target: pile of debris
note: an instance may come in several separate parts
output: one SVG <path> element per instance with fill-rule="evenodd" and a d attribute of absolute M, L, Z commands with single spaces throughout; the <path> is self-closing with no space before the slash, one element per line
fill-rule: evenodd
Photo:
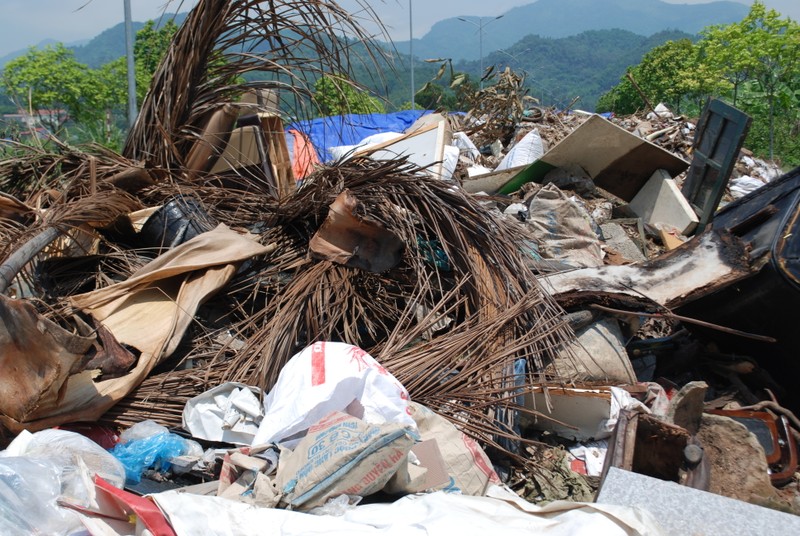
<path fill-rule="evenodd" d="M 791 322 L 800 275 L 795 252 L 800 170 L 782 175 L 741 148 L 750 118 L 712 100 L 697 123 L 658 107 L 646 117 L 613 118 L 528 107 L 499 88 L 485 93 L 498 99 L 463 115 L 405 111 L 368 136 L 354 134 L 376 117 L 347 116 L 299 122 L 283 115 L 302 104 L 309 57 L 316 58 L 321 72 L 346 72 L 347 46 L 337 35 L 344 28 L 368 42 L 367 34 L 336 4 L 284 0 L 261 12 L 257 2 L 201 0 L 176 36 L 121 155 L 100 148 L 76 149 L 53 141 L 53 151 L 18 146 L 18 157 L 0 162 L 0 221 L 4 242 L 0 267 L 0 412 L 5 448 L 0 454 L 0 525 L 4 533 L 91 534 L 247 534 L 257 522 L 283 533 L 426 530 L 430 533 L 546 527 L 574 533 L 651 534 L 759 524 L 754 534 L 800 525 L 800 505 L 797 474 L 798 400 L 791 389 L 797 336 Z M 243 82 L 239 75 L 256 70 L 293 77 L 293 81 Z M 669 505 L 713 507 L 675 520 Z M 509 89 L 520 81 L 507 71 Z"/>

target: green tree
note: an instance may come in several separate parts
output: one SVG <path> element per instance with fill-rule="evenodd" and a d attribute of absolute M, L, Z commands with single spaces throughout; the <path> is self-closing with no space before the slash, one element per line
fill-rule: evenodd
<path fill-rule="evenodd" d="M 157 68 L 165 54 L 178 28 L 174 21 L 170 20 L 160 28 L 156 28 L 154 21 L 150 20 L 136 34 L 134 46 L 134 52 L 136 75 L 137 99 L 141 102 L 146 94 L 153 76 Z"/>
<path fill-rule="evenodd" d="M 798 115 L 798 92 L 800 88 L 800 25 L 790 19 L 782 19 L 777 11 L 768 8 L 760 1 L 755 1 L 743 21 L 728 25 L 711 27 L 704 31 L 701 43 L 708 65 L 728 81 L 732 87 L 731 99 L 734 105 L 742 107 L 755 118 L 749 142 L 756 142 L 756 148 L 765 147 L 771 159 L 775 156 L 775 132 L 787 133 L 796 130 Z M 762 124 L 761 118 L 766 118 L 766 129 Z M 785 139 L 781 139 L 780 143 L 786 147 Z"/>
<path fill-rule="evenodd" d="M 32 48 L 24 55 L 8 63 L 0 79 L 0 86 L 19 108 L 28 109 L 39 115 L 39 121 L 55 135 L 64 135 L 67 122 L 76 123 L 80 141 L 89 139 L 117 149 L 122 139 L 122 120 L 127 112 L 127 63 L 123 56 L 94 70 L 75 60 L 73 52 L 62 44 L 43 48 Z M 171 20 L 158 29 L 151 20 L 137 33 L 134 46 L 137 89 L 137 98 L 141 101 L 145 95 L 153 75 L 178 28 Z M 61 114 L 53 114 L 52 110 L 63 110 Z"/>
<path fill-rule="evenodd" d="M 746 49 L 741 46 L 745 38 L 745 31 L 741 24 L 729 24 L 709 27 L 701 33 L 703 39 L 698 43 L 706 65 L 717 72 L 720 77 L 729 82 L 732 89 L 732 104 L 736 106 L 740 89 L 744 83 L 750 79 L 754 67 L 752 59 Z"/>
<path fill-rule="evenodd" d="M 601 97 L 598 103 L 598 111 L 614 111 L 618 113 L 632 113 L 645 107 L 644 97 L 653 105 L 662 102 L 679 114 L 687 105 L 695 112 L 707 97 L 720 91 L 724 83 L 713 69 L 709 68 L 702 60 L 702 50 L 687 38 L 674 41 L 669 41 L 652 49 L 646 53 L 639 64 L 628 69 L 622 78 L 620 84 Z M 635 80 L 638 90 L 634 85 Z"/>
<path fill-rule="evenodd" d="M 96 121 L 103 114 L 98 108 L 98 89 L 95 78 L 88 67 L 76 61 L 72 51 L 60 44 L 42 49 L 30 48 L 26 54 L 13 60 L 6 65 L 0 82 L 7 94 L 19 108 L 32 110 L 34 114 L 38 114 L 42 124 L 56 134 L 61 132 L 68 119 L 80 122 Z M 66 113 L 51 113 L 61 109 Z"/>
<path fill-rule="evenodd" d="M 120 123 L 127 113 L 127 65 L 126 58 L 122 57 L 105 64 L 91 73 L 96 82 L 97 90 L 96 101 L 103 111 L 103 117 L 101 122 L 84 123 L 80 125 L 86 138 L 117 150 L 121 148 L 123 137 L 123 129 Z"/>
<path fill-rule="evenodd" d="M 786 111 L 797 117 L 795 91 L 799 88 L 791 86 L 798 78 L 800 54 L 800 25 L 788 19 L 781 19 L 779 13 L 773 9 L 767 10 L 763 3 L 757 1 L 753 5 L 748 15 L 740 24 L 745 28 L 746 38 L 742 44 L 751 57 L 753 78 L 758 84 L 768 103 L 769 131 L 769 158 L 774 158 L 775 115 L 777 111 Z"/>
<path fill-rule="evenodd" d="M 385 111 L 383 103 L 376 97 L 369 95 L 365 90 L 358 90 L 349 82 L 345 78 L 340 76 L 327 75 L 319 78 L 314 85 L 314 94 L 313 98 L 321 114 L 325 116 L 348 114 L 358 114 L 381 113 Z"/>

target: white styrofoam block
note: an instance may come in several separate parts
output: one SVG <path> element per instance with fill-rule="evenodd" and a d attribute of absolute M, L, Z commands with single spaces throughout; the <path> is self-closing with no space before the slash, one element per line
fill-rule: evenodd
<path fill-rule="evenodd" d="M 692 233 L 699 222 L 698 217 L 667 171 L 661 169 L 656 171 L 636 195 L 630 203 L 630 208 L 647 223 L 652 224 L 663 223 L 671 226 L 679 230 L 681 234 L 688 235 Z"/>

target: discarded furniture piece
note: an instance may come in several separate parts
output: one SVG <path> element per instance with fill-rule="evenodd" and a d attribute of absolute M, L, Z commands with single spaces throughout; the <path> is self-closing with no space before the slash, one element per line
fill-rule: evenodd
<path fill-rule="evenodd" d="M 697 327 L 692 330 L 715 342 L 721 351 L 756 358 L 760 366 L 775 378 L 788 380 L 784 392 L 774 393 L 784 406 L 796 412 L 800 409 L 800 393 L 789 384 L 800 375 L 800 362 L 797 358 L 797 350 L 800 346 L 800 332 L 797 328 L 797 313 L 800 308 L 800 167 L 720 209 L 712 222 L 712 228 L 718 232 L 729 232 L 739 237 L 748 247 L 749 262 L 756 268 L 752 275 L 717 287 L 717 292 L 708 292 L 697 300 L 676 311 L 680 314 L 750 332 L 769 336 L 776 339 L 777 343 L 766 343 L 753 340 L 735 339 Z"/>
<path fill-rule="evenodd" d="M 750 126 L 751 118 L 746 114 L 720 100 L 710 99 L 706 104 L 697 125 L 693 145 L 694 155 L 681 191 L 700 217 L 698 229 L 702 231 L 711 221 L 725 191 L 730 175 Z"/>
<path fill-rule="evenodd" d="M 605 478 L 612 467 L 664 480 L 676 482 L 699 489 L 708 489 L 708 472 L 701 450 L 699 456 L 694 457 L 692 450 L 696 446 L 688 432 L 681 427 L 668 423 L 650 415 L 623 410 L 611 438 L 601 478 Z"/>
<path fill-rule="evenodd" d="M 509 194 L 517 190 L 526 182 L 541 182 L 545 175 L 552 169 L 577 165 L 584 169 L 599 187 L 627 201 L 631 200 L 657 169 L 664 169 L 672 176 L 676 176 L 688 167 L 689 163 L 652 143 L 634 135 L 598 115 L 593 115 L 558 144 L 531 165 L 532 171 L 521 173 L 498 191 L 503 194 Z"/>

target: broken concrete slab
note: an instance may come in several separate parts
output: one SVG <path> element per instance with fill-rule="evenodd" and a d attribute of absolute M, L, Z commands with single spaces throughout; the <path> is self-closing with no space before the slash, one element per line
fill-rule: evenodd
<path fill-rule="evenodd" d="M 659 169 L 651 177 L 631 201 L 629 207 L 648 224 L 655 225 L 660 223 L 676 228 L 682 235 L 689 235 L 693 233 L 699 223 L 699 219 L 690 205 L 681 192 L 676 183 L 665 170 Z"/>
<path fill-rule="evenodd" d="M 705 536 L 727 536 L 731 534 L 759 536 L 766 534 L 800 534 L 800 517 L 684 486 L 678 484 L 611 467 L 602 485 L 596 501 L 600 504 L 637 507 L 647 511 L 654 516 L 668 534 L 701 534 Z"/>
<path fill-rule="evenodd" d="M 664 169 L 673 177 L 689 167 L 688 162 L 653 144 L 630 133 L 598 115 L 593 115 L 531 166 L 531 171 L 509 182 L 499 192 L 507 195 L 517 190 L 526 182 L 532 181 L 540 182 L 548 172 L 555 168 L 577 165 L 583 168 L 594 181 L 596 185 L 627 201 L 631 200 L 657 169 Z"/>
<path fill-rule="evenodd" d="M 618 252 L 626 259 L 633 262 L 642 262 L 647 260 L 641 249 L 627 234 L 623 226 L 617 223 L 609 222 L 600 225 L 606 245 L 612 249 Z"/>

